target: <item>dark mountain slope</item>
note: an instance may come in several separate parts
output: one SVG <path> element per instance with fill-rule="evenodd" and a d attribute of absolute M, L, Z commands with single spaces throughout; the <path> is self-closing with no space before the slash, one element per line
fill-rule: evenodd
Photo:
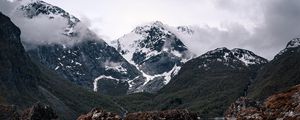
<path fill-rule="evenodd" d="M 96 95 L 96 94 L 83 89 L 83 88 L 76 86 L 66 80 L 63 79 L 56 74 L 39 64 L 38 65 L 34 64 L 39 62 L 32 62 L 28 55 L 26 53 L 20 41 L 20 30 L 11 22 L 9 18 L 0 13 L 0 82 L 0 104 L 12 104 L 17 105 L 19 109 L 23 109 L 28 107 L 39 101 L 51 105 L 58 113 L 61 119 L 72 119 L 77 118 L 79 114 L 92 108 L 96 106 L 102 107 L 106 109 L 114 111 L 118 111 L 118 109 L 113 102 L 103 96 Z"/>
<path fill-rule="evenodd" d="M 264 66 L 262 70 L 259 71 L 257 77 L 254 82 L 256 82 L 250 87 L 249 96 L 249 97 L 256 98 L 260 99 L 261 100 L 277 92 L 279 92 L 287 89 L 295 85 L 300 84 L 300 52 L 300 48 L 299 46 L 300 40 L 299 38 L 295 38 L 288 43 L 285 49 L 275 56 L 275 58 L 266 65 Z"/>
<path fill-rule="evenodd" d="M 196 58 L 191 60 L 184 64 L 178 74 L 164 87 L 156 94 L 134 94 L 127 96 L 119 97 L 117 101 L 126 102 L 122 105 L 130 111 L 157 110 L 162 110 L 178 108 L 187 108 L 193 111 L 199 112 L 201 117 L 212 117 L 223 116 L 223 114 L 229 105 L 234 101 L 241 96 L 244 96 L 247 91 L 248 86 L 252 79 L 254 74 L 254 71 L 268 62 L 266 59 L 262 58 L 247 50 L 239 49 L 230 50 L 226 48 L 219 48 L 208 52 Z M 242 58 L 248 58 L 246 59 L 240 59 Z M 236 52 L 241 51 L 243 52 Z M 249 57 L 242 57 L 247 56 Z"/>
<path fill-rule="evenodd" d="M 244 90 L 250 80 L 250 73 L 249 69 L 245 66 L 243 62 L 238 59 L 233 55 L 231 51 L 225 48 L 221 48 L 211 51 L 210 51 L 203 55 L 186 63 L 175 78 L 171 80 L 169 84 L 161 90 L 159 95 L 155 99 L 164 103 L 158 107 L 162 109 L 179 108 L 188 108 L 194 111 L 200 112 L 200 115 L 204 117 L 211 117 L 222 116 L 227 107 L 236 99 L 244 94 Z"/>

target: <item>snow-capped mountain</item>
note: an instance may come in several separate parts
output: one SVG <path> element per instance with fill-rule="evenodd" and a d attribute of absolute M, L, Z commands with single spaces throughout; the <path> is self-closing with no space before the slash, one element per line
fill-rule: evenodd
<path fill-rule="evenodd" d="M 39 36 L 25 36 L 23 43 L 28 48 L 27 51 L 32 59 L 39 61 L 51 69 L 57 72 L 62 76 L 69 80 L 86 88 L 102 93 L 112 95 L 126 94 L 129 88 L 129 85 L 127 81 L 132 80 L 139 81 L 141 74 L 136 68 L 136 67 L 130 64 L 120 55 L 116 49 L 108 45 L 107 43 L 92 32 L 77 18 L 60 8 L 39 0 L 29 0 L 27 1 L 21 1 L 20 5 L 16 9 L 16 14 L 21 13 L 22 18 L 15 20 L 21 23 L 20 20 L 27 21 L 35 21 L 33 22 L 26 22 L 33 26 L 32 29 L 38 28 L 42 28 L 46 30 L 52 27 L 45 24 L 37 24 L 36 20 L 43 23 L 59 24 L 61 26 L 49 31 L 36 31 L 45 34 L 59 31 L 58 35 L 51 38 L 44 37 L 46 40 L 41 39 L 40 45 L 25 38 L 30 38 L 39 40 Z M 26 34 L 26 27 L 20 27 L 25 33 L 25 35 L 33 35 L 31 34 Z"/>
<path fill-rule="evenodd" d="M 147 79 L 142 83 L 144 84 L 136 88 L 132 88 L 132 90 L 137 91 L 144 91 L 153 92 L 159 90 L 163 86 L 167 84 L 174 75 L 176 75 L 181 65 L 193 57 L 193 55 L 188 49 L 176 35 L 170 31 L 169 27 L 158 21 L 152 23 L 136 27 L 133 31 L 112 42 L 112 46 L 113 46 L 122 54 L 124 58 L 132 64 L 143 73 L 143 76 Z M 134 83 L 134 81 L 128 83 Z"/>
<path fill-rule="evenodd" d="M 299 52 L 299 50 L 298 50 L 300 46 L 300 38 L 295 38 L 293 39 L 287 43 L 286 48 L 285 48 L 278 53 L 275 57 L 275 59 L 282 55 L 287 53 L 288 52 Z"/>
<path fill-rule="evenodd" d="M 246 66 L 257 65 L 265 64 L 269 61 L 264 58 L 255 54 L 252 52 L 248 50 L 237 48 L 235 48 L 231 50 L 235 57 L 242 61 L 243 61 L 243 62 Z"/>
<path fill-rule="evenodd" d="M 20 7 L 17 8 L 22 11 L 23 11 L 23 15 L 31 19 L 40 15 L 48 15 L 46 16 L 50 19 L 55 19 L 61 17 L 65 18 L 67 20 L 67 24 L 64 30 L 64 33 L 62 34 L 69 36 L 76 36 L 77 31 L 74 31 L 74 26 L 75 28 L 76 24 L 80 22 L 80 20 L 74 16 L 70 14 L 64 10 L 56 6 L 54 6 L 43 1 L 39 0 L 24 0 L 20 3 Z"/>
<path fill-rule="evenodd" d="M 218 62 L 224 64 L 225 66 L 229 66 L 233 68 L 235 68 L 238 66 L 246 66 L 246 67 L 258 65 L 262 65 L 268 63 L 268 60 L 259 56 L 248 50 L 243 49 L 235 48 L 231 50 L 228 49 L 224 47 L 222 48 L 218 48 L 214 50 L 208 52 L 198 57 L 204 60 L 203 64 L 200 65 L 199 68 L 212 69 L 207 65 L 216 62 Z"/>
<path fill-rule="evenodd" d="M 262 65 L 268 61 L 247 50 L 241 49 L 235 49 L 231 50 L 227 48 L 221 47 L 207 52 L 200 56 L 186 62 L 176 76 L 165 86 L 161 89 L 156 97 L 156 100 L 159 101 L 161 108 L 166 109 L 176 108 L 180 108 L 183 106 L 187 106 L 192 109 L 194 108 L 198 109 L 199 113 L 205 118 L 208 118 L 212 116 L 222 116 L 222 114 L 233 101 L 241 96 L 246 95 L 248 91 L 248 87 L 252 80 L 254 75 L 257 70 L 253 70 L 253 65 L 259 64 L 261 65 L 256 65 L 262 67 Z"/>

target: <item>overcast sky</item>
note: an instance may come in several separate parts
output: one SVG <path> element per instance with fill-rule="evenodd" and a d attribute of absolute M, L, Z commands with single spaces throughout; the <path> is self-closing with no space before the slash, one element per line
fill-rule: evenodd
<path fill-rule="evenodd" d="M 106 39 L 115 39 L 130 31 L 138 25 L 157 20 L 172 26 L 185 25 L 201 25 L 220 26 L 224 23 L 231 23 L 231 22 L 243 24 L 249 29 L 253 28 L 262 14 L 257 12 L 260 3 L 252 2 L 239 2 L 240 0 L 233 1 L 229 0 L 220 1 L 218 0 L 79 0 L 44 0 L 50 3 L 59 6 L 82 19 L 88 18 L 91 23 L 91 27 L 99 33 L 108 38 Z"/>
<path fill-rule="evenodd" d="M 196 52 L 199 54 L 218 47 L 224 47 L 233 48 L 237 47 L 251 50 L 260 55 L 269 59 L 272 59 L 278 52 L 284 48 L 288 41 L 300 35 L 300 0 L 44 0 L 47 2 L 62 8 L 79 18 L 83 21 L 88 24 L 90 28 L 107 41 L 116 39 L 129 32 L 138 25 L 154 21 L 160 21 L 171 26 L 188 25 L 199 26 L 199 39 L 193 42 L 193 48 L 197 48 Z M 2 11 L 7 5 L 2 4 Z"/>
<path fill-rule="evenodd" d="M 220 43 L 210 42 L 215 44 L 209 46 L 215 47 L 219 47 L 223 46 L 231 48 L 238 47 L 249 49 L 271 60 L 280 50 L 284 48 L 287 42 L 300 34 L 300 0 L 79 0 L 45 0 L 48 2 L 61 7 L 85 20 L 89 20 L 91 24 L 90 27 L 106 40 L 111 40 L 116 39 L 126 33 L 130 32 L 136 25 L 158 20 L 164 23 L 172 26 L 185 25 L 195 25 L 200 26 L 202 30 L 209 34 L 203 34 L 202 38 L 207 38 L 204 40 L 200 40 L 199 44 L 204 41 L 217 41 Z"/>

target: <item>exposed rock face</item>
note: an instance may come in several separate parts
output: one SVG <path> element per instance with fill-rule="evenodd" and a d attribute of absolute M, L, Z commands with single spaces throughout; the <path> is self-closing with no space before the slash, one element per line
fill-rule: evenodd
<path fill-rule="evenodd" d="M 176 110 L 157 111 L 153 112 L 144 112 L 130 113 L 126 116 L 125 120 L 196 120 L 201 118 L 199 117 L 198 117 L 196 113 L 193 113 L 187 110 L 178 110 L 174 109 Z"/>
<path fill-rule="evenodd" d="M 75 26 L 80 20 L 77 18 L 71 15 L 67 12 L 60 8 L 52 5 L 40 0 L 31 0 L 31 2 L 24 2 L 23 5 L 20 6 L 19 10 L 24 11 L 24 16 L 29 18 L 31 19 L 38 16 L 42 14 L 48 15 L 49 19 L 54 19 L 59 16 L 60 16 L 66 19 L 68 24 L 67 24 L 63 34 L 69 36 L 74 36 L 79 33 L 74 32 L 73 30 Z"/>
<path fill-rule="evenodd" d="M 240 117 L 245 116 L 249 116 L 249 119 L 250 118 L 258 118 L 260 117 L 255 117 L 256 115 L 251 116 L 248 115 L 251 114 L 257 113 L 259 115 L 263 112 L 258 112 L 261 108 L 261 104 L 257 101 L 244 97 L 242 97 L 240 98 L 230 105 L 230 107 L 226 110 L 225 114 L 227 119 L 235 119 L 233 118 L 243 119 Z M 246 111 L 248 112 L 245 112 Z"/>
<path fill-rule="evenodd" d="M 88 113 L 84 115 L 82 115 L 76 120 L 121 120 L 121 117 L 118 115 L 114 113 L 108 112 L 105 111 L 100 109 L 101 108 L 96 108 L 94 109 Z"/>
<path fill-rule="evenodd" d="M 65 78 L 77 84 L 89 89 L 93 89 L 95 92 L 99 92 L 103 94 L 111 95 L 115 95 L 126 94 L 129 86 L 127 82 L 129 80 L 138 79 L 137 77 L 140 73 L 134 66 L 129 64 L 115 49 L 109 46 L 104 42 L 98 42 L 90 39 L 86 39 L 83 43 L 77 44 L 70 48 L 69 47 L 65 48 L 61 45 L 40 46 L 35 49 L 29 50 L 28 52 L 31 57 L 39 61 L 43 64 L 47 66 L 51 69 L 55 71 Z"/>
<path fill-rule="evenodd" d="M 241 99 L 237 100 L 237 102 L 233 103 L 227 111 L 226 114 L 227 119 L 231 119 L 235 118 L 239 120 L 273 120 L 275 119 L 292 120 L 300 119 L 300 85 L 296 85 L 298 86 L 293 87 L 289 90 L 284 92 L 273 95 L 269 97 L 265 100 L 263 105 L 254 104 L 250 104 L 241 109 L 238 109 L 234 106 L 241 106 L 241 104 L 236 103 L 240 103 Z M 248 99 L 243 99 L 241 100 L 245 102 L 245 100 L 250 100 Z"/>
<path fill-rule="evenodd" d="M 152 23 L 137 27 L 131 32 L 112 42 L 112 44 L 127 61 L 136 66 L 143 74 L 146 79 L 138 81 L 134 80 L 130 81 L 130 92 L 157 92 L 161 88 L 168 83 L 173 76 L 175 76 L 181 67 L 187 60 L 191 59 L 193 55 L 188 49 L 176 35 L 170 31 L 169 27 L 158 21 Z"/>

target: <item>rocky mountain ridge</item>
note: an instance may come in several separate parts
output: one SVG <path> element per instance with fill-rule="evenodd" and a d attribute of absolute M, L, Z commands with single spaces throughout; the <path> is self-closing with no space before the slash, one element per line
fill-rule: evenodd
<path fill-rule="evenodd" d="M 159 21 L 156 21 L 151 23 L 143 25 L 137 27 L 131 32 L 114 41 L 110 44 L 115 47 L 124 58 L 132 64 L 136 66 L 143 74 L 146 79 L 140 87 L 136 88 L 138 92 L 139 91 L 154 92 L 158 90 L 169 82 L 172 77 L 176 75 L 178 71 L 184 63 L 193 57 L 193 55 L 177 36 L 168 29 L 168 26 Z"/>

